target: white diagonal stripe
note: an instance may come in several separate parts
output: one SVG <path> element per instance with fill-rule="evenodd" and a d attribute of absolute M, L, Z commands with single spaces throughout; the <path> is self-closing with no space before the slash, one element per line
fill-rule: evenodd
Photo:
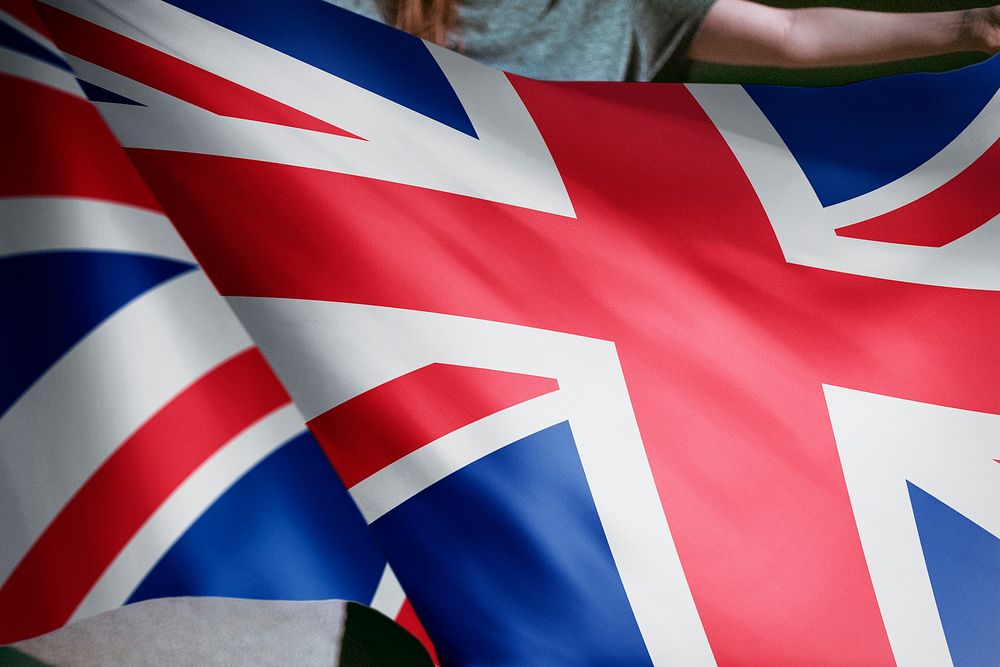
<path fill-rule="evenodd" d="M 181 391 L 214 367 L 251 345 L 250 340 L 203 274 L 197 271 L 179 276 L 135 299 L 93 330 L 53 366 L 0 419 L 0 582 L 7 577 L 25 552 L 75 492 L 125 439 Z"/>
<path fill-rule="evenodd" d="M 89 199 L 60 197 L 32 197 L 0 200 L 0 257 L 35 252 L 66 250 L 90 250 L 124 252 L 164 257 L 194 263 L 194 258 L 166 217 L 159 213 L 131 206 Z"/>
<path fill-rule="evenodd" d="M 406 595 L 390 566 L 387 564 L 379 581 L 369 606 L 394 620 L 399 614 L 405 601 Z"/>
<path fill-rule="evenodd" d="M 75 611 L 70 622 L 112 609 L 123 604 L 162 557 L 206 509 L 255 466 L 285 443 L 305 431 L 303 417 L 293 405 L 289 404 L 268 414 L 236 436 L 211 456 L 177 488 L 147 521 L 117 556 Z"/>
<path fill-rule="evenodd" d="M 78 98 L 85 99 L 76 77 L 71 73 L 40 60 L 0 46 L 0 74 L 6 74 L 50 87 Z"/>
<path fill-rule="evenodd" d="M 451 474 L 507 445 L 531 435 L 566 419 L 567 410 L 560 394 L 557 390 L 505 409 L 460 428 L 412 452 L 351 487 L 349 491 L 367 521 L 371 523 L 415 495 Z"/>
<path fill-rule="evenodd" d="M 996 93 L 973 120 L 939 152 L 908 173 L 874 190 L 829 206 L 823 206 L 795 158 L 765 115 L 742 86 L 719 84 L 686 84 L 688 88 L 716 124 L 755 186 L 769 215 L 781 215 L 790 221 L 802 216 L 803 224 L 831 230 L 885 214 L 925 196 L 954 178 L 976 161 L 1000 137 L 1000 90 Z"/>

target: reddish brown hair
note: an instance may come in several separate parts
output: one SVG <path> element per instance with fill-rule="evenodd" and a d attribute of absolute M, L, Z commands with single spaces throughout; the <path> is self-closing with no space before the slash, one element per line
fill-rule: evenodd
<path fill-rule="evenodd" d="M 404 31 L 443 46 L 454 46 L 456 39 L 455 30 L 457 18 L 457 0 L 383 0 L 383 10 L 387 22 Z"/>

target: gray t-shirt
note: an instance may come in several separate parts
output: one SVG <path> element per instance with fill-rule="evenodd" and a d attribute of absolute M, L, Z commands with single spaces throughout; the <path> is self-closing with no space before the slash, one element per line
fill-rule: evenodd
<path fill-rule="evenodd" d="M 461 50 L 467 56 L 500 69 L 535 78 L 554 80 L 674 81 L 684 79 L 688 64 L 686 53 L 713 0 L 460 0 L 457 31 Z M 379 0 L 329 0 L 333 3 L 380 20 Z"/>

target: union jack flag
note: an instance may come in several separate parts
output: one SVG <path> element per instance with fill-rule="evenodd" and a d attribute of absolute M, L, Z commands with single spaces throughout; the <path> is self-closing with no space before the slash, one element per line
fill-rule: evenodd
<path fill-rule="evenodd" d="M 1000 651 L 1000 288 L 1000 59 L 944 75 L 914 75 L 829 89 L 538 82 L 510 76 L 316 0 L 288 3 L 175 0 L 130 4 L 54 0 L 38 5 L 40 18 L 142 178 L 290 393 L 384 551 L 445 664 L 983 665 L 997 662 Z"/>

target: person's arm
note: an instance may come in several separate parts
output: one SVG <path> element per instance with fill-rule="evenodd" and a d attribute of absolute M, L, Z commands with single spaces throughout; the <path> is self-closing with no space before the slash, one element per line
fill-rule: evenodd
<path fill-rule="evenodd" d="M 1000 48 L 1000 5 L 988 8 L 943 12 L 900 14 L 832 8 L 779 9 L 744 0 L 717 0 L 708 13 L 687 55 L 697 61 L 749 66 L 766 66 L 790 68 L 859 65 L 926 56 L 958 51 L 982 51 L 995 54 Z"/>

